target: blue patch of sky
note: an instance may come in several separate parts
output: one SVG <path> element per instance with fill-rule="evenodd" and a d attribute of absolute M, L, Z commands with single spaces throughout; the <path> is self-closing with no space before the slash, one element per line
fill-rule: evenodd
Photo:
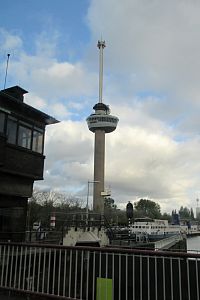
<path fill-rule="evenodd" d="M 159 91 L 147 90 L 140 90 L 142 91 L 138 91 L 136 94 L 136 97 L 140 98 L 140 100 L 144 100 L 144 102 L 147 98 L 148 100 L 148 97 L 153 97 L 160 100 L 165 100 L 165 95 L 161 93 L 157 92 Z"/>
<path fill-rule="evenodd" d="M 71 194 L 76 197 L 80 197 L 85 196 L 86 198 L 86 192 L 84 192 L 84 190 L 86 186 L 87 182 L 85 185 L 81 186 L 73 186 L 73 185 L 69 187 L 70 186 L 68 186 L 64 188 L 58 188 L 57 187 L 56 192 L 66 193 L 66 195 L 70 195 Z M 34 187 L 39 190 L 44 191 L 48 191 L 55 190 L 52 187 L 43 181 L 39 182 L 35 182 Z"/>
<path fill-rule="evenodd" d="M 66 195 L 72 194 L 74 196 L 79 198 L 79 197 L 83 198 L 81 197 L 85 197 L 85 202 L 86 200 L 86 196 L 87 192 L 84 192 L 85 186 L 70 186 L 72 187 L 67 187 L 63 189 L 63 188 L 59 191 L 68 194 Z"/>
<path fill-rule="evenodd" d="M 173 122 L 169 123 L 170 128 L 173 129 L 177 128 L 178 127 L 182 124 L 184 120 L 184 116 L 182 114 L 180 115 L 176 118 L 173 118 Z"/>
<path fill-rule="evenodd" d="M 188 134 L 183 131 L 180 131 L 179 133 L 173 136 L 173 140 L 177 142 L 178 143 L 182 143 L 186 142 L 190 138 Z M 175 129 L 179 130 L 179 127 L 184 123 L 184 119 L 185 119 L 183 115 L 178 116 L 180 117 L 174 119 L 169 125 L 170 129 L 173 130 Z"/>
<path fill-rule="evenodd" d="M 175 141 L 178 143 L 183 143 L 187 141 L 188 139 L 189 141 L 189 137 L 188 137 L 181 135 L 176 135 L 178 136 L 174 136 L 173 139 Z"/>
<path fill-rule="evenodd" d="M 35 54 L 35 47 L 34 42 L 41 33 L 46 33 L 47 37 L 51 38 L 51 34 L 55 31 L 59 33 L 58 42 L 58 59 L 63 60 L 75 61 L 83 55 L 84 47 L 85 43 L 88 43 L 90 38 L 90 32 L 88 27 L 86 18 L 88 9 L 90 2 L 89 0 L 59 0 L 55 1 L 47 0 L 18 0 L 11 3 L 8 1 L 2 1 L 0 13 L 0 27 L 10 32 L 20 36 L 22 38 L 25 51 L 29 54 Z"/>

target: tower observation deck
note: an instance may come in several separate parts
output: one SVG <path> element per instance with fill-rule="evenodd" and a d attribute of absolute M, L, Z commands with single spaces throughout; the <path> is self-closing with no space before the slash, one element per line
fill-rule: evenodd
<path fill-rule="evenodd" d="M 104 188 L 105 166 L 105 133 L 113 132 L 116 128 L 119 120 L 116 116 L 111 115 L 109 106 L 103 103 L 102 99 L 103 83 L 103 50 L 105 47 L 105 41 L 98 41 L 97 47 L 99 48 L 99 103 L 95 104 L 93 108 L 95 112 L 90 115 L 86 120 L 88 125 L 89 130 L 95 133 L 94 159 L 94 178 L 93 201 L 93 210 L 96 212 L 104 212 Z"/>

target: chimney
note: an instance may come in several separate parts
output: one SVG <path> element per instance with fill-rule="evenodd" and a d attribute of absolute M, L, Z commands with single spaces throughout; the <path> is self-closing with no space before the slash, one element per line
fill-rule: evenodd
<path fill-rule="evenodd" d="M 24 98 L 24 94 L 28 93 L 27 91 L 18 86 L 12 86 L 14 87 L 7 88 L 1 91 L 3 93 L 13 97 L 17 100 L 21 102 L 23 102 Z"/>

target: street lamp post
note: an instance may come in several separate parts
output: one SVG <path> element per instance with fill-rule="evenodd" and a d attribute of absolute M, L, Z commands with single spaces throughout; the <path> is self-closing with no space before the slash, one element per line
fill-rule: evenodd
<path fill-rule="evenodd" d="M 90 184 L 95 184 L 101 182 L 99 181 L 88 181 L 87 191 L 87 195 L 86 210 L 86 219 L 88 224 L 88 218 L 89 206 L 88 208 L 89 200 L 89 192 Z"/>

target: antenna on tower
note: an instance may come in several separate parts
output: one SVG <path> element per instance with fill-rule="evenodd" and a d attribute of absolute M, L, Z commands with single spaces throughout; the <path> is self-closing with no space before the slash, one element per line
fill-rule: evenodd
<path fill-rule="evenodd" d="M 10 54 L 7 54 L 7 59 L 6 68 L 5 77 L 4 84 L 4 88 L 2 89 L 5 89 L 6 85 L 7 78 L 8 66 L 9 62 Z"/>
<path fill-rule="evenodd" d="M 197 202 L 197 206 L 198 208 L 199 199 L 197 197 L 196 202 Z"/>
<path fill-rule="evenodd" d="M 102 41 L 102 38 L 101 41 L 99 39 L 97 46 L 99 49 L 99 103 L 102 103 L 102 99 L 103 83 L 103 50 L 106 46 L 105 41 Z"/>

